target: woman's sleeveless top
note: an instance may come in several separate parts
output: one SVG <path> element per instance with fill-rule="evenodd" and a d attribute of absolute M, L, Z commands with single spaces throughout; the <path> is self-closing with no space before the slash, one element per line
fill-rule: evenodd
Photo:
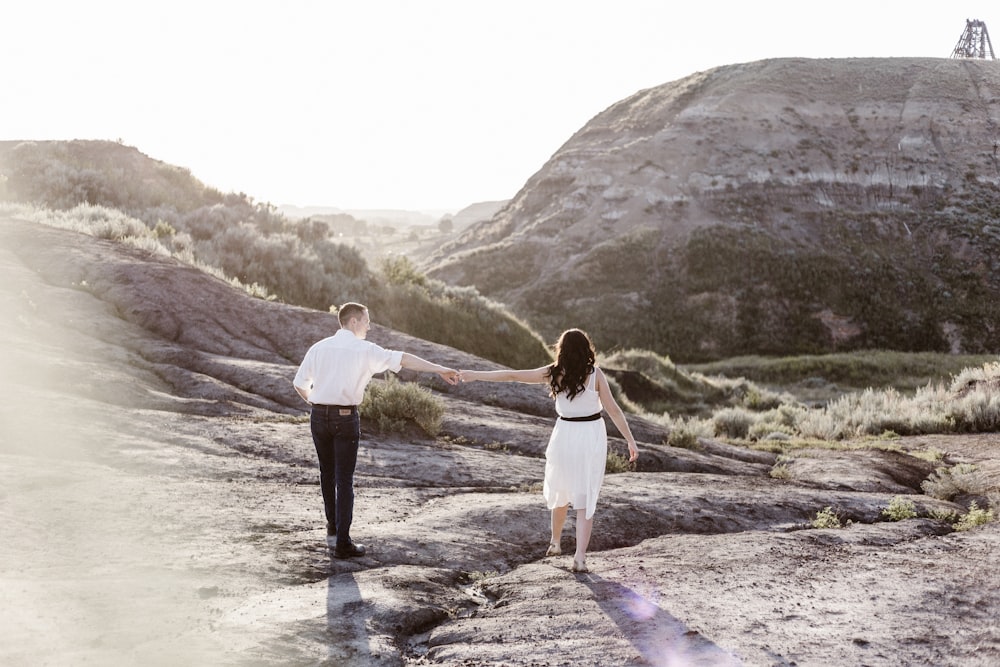
<path fill-rule="evenodd" d="M 555 398 L 557 414 L 562 417 L 580 417 L 587 416 L 602 412 L 603 406 L 596 388 L 596 369 L 588 377 L 583 391 L 578 393 L 571 401 L 565 392 L 560 392 Z"/>

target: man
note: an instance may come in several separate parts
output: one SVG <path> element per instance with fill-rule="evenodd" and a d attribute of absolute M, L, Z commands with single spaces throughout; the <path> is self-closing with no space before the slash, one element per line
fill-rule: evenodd
<path fill-rule="evenodd" d="M 456 370 L 435 364 L 408 353 L 388 350 L 365 340 L 371 324 L 370 315 L 366 306 L 351 302 L 340 307 L 338 315 L 341 328 L 337 333 L 314 344 L 307 352 L 293 380 L 294 387 L 301 397 L 311 405 L 311 432 L 318 457 L 328 536 L 336 536 L 334 555 L 339 559 L 365 555 L 365 546 L 353 542 L 350 537 L 354 500 L 354 475 L 360 436 L 358 405 L 362 402 L 365 389 L 374 374 L 389 370 L 397 372 L 402 368 L 438 374 L 450 384 L 457 384 L 459 378 Z"/>

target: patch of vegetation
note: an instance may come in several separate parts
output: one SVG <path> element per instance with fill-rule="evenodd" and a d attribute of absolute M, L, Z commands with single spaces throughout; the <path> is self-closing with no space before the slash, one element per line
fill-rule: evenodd
<path fill-rule="evenodd" d="M 468 583 L 475 584 L 482 582 L 486 580 L 498 577 L 501 573 L 497 570 L 488 570 L 484 571 L 472 571 L 464 573 Z"/>
<path fill-rule="evenodd" d="M 522 484 L 516 487 L 517 492 L 525 493 L 538 494 L 542 492 L 543 488 L 543 482 L 540 481 L 527 484 Z"/>
<path fill-rule="evenodd" d="M 977 503 L 974 501 L 970 503 L 969 509 L 954 525 L 956 531 L 965 531 L 985 524 L 995 520 L 994 512 L 990 509 L 983 509 L 979 507 Z"/>
<path fill-rule="evenodd" d="M 511 285 L 521 282 L 525 276 L 538 275 L 545 256 L 544 247 L 529 240 L 515 247 L 507 246 L 481 248 L 471 252 L 465 260 L 465 275 L 458 277 L 454 282 L 469 285 L 474 285 L 486 295 L 496 294 Z M 476 279 L 472 280 L 468 273 L 475 271 Z"/>
<path fill-rule="evenodd" d="M 993 432 L 1000 429 L 1000 363 L 987 363 L 983 367 L 964 370 L 947 384 L 928 385 L 907 396 L 892 388 L 846 394 L 819 408 L 811 408 L 798 403 L 786 403 L 775 409 L 757 412 L 740 407 L 720 407 L 710 418 L 714 435 L 734 440 L 757 442 L 767 439 L 781 440 L 784 448 L 793 448 L 797 441 L 831 442 L 864 439 L 865 446 L 899 450 L 898 437 L 902 435 L 920 435 L 938 433 Z M 674 421 L 665 415 L 658 420 L 668 426 Z M 931 484 L 944 483 L 941 478 Z"/>
<path fill-rule="evenodd" d="M 700 449 L 701 447 L 698 438 L 698 433 L 684 426 L 678 426 L 671 429 L 667 437 L 665 442 L 668 446 L 692 450 Z"/>
<path fill-rule="evenodd" d="M 499 252 L 510 253 L 521 268 L 524 243 L 496 249 L 485 259 L 470 256 L 462 265 L 464 283 L 478 285 L 489 295 L 516 295 L 524 309 L 518 313 L 549 336 L 571 318 L 598 340 L 665 353 L 684 363 L 699 363 L 745 355 L 809 355 L 869 349 L 890 349 L 912 352 L 948 352 L 954 349 L 984 353 L 1000 348 L 1000 277 L 992 259 L 1000 255 L 1000 237 L 992 211 L 1000 209 L 1000 192 L 990 185 L 970 181 L 954 192 L 931 187 L 890 189 L 876 184 L 820 193 L 844 204 L 817 211 L 789 205 L 788 192 L 770 184 L 746 185 L 698 201 L 723 223 L 678 235 L 645 236 L 645 229 L 605 240 L 560 273 L 540 271 L 548 254 L 536 247 L 527 251 L 534 259 L 531 272 L 497 279 Z M 597 285 L 616 286 L 597 295 Z M 633 323 L 623 331 L 621 321 Z M 905 205 L 887 207 L 882 202 Z"/>
<path fill-rule="evenodd" d="M 0 167 L 7 178 L 6 193 L 10 199 L 56 209 L 67 209 L 82 204 L 99 205 L 129 213 L 162 207 L 169 207 L 183 211 L 221 204 L 244 195 L 228 196 L 197 181 L 188 170 L 148 158 L 133 147 L 106 141 L 5 142 L 0 148 Z"/>
<path fill-rule="evenodd" d="M 744 439 L 748 436 L 750 428 L 754 421 L 753 415 L 747 410 L 740 408 L 725 408 L 715 413 L 712 418 L 715 426 L 715 435 L 736 439 Z"/>
<path fill-rule="evenodd" d="M 633 469 L 632 465 L 629 461 L 627 456 L 610 450 L 607 451 L 605 473 L 608 474 L 614 474 L 627 472 Z"/>
<path fill-rule="evenodd" d="M 922 490 L 929 496 L 944 500 L 951 500 L 961 495 L 985 495 L 990 489 L 990 482 L 975 464 L 960 463 L 953 466 L 942 467 L 935 470 L 921 485 Z"/>
<path fill-rule="evenodd" d="M 429 390 L 414 383 L 401 382 L 391 375 L 385 381 L 373 381 L 366 390 L 364 399 L 359 409 L 363 417 L 374 422 L 379 431 L 383 433 L 405 431 L 409 423 L 414 423 L 430 436 L 436 436 L 439 432 L 445 409 L 443 401 L 432 394 Z"/>
<path fill-rule="evenodd" d="M 636 275 L 649 275 L 656 271 L 655 257 L 651 250 L 659 243 L 660 230 L 647 227 L 634 230 L 622 236 L 613 236 L 609 239 L 596 244 L 587 252 L 578 269 L 584 275 L 599 275 L 604 277 L 600 282 L 600 289 L 605 290 L 634 289 Z"/>
<path fill-rule="evenodd" d="M 882 510 L 882 515 L 892 521 L 899 521 L 914 518 L 918 516 L 913 500 L 902 496 L 894 496 L 891 500 L 888 506 Z"/>
<path fill-rule="evenodd" d="M 838 514 L 829 506 L 817 513 L 816 518 L 811 522 L 811 526 L 817 529 L 842 528 L 843 525 Z"/>
<path fill-rule="evenodd" d="M 756 383 L 788 387 L 799 383 L 820 381 L 844 386 L 844 390 L 886 387 L 891 386 L 900 391 L 911 391 L 931 383 L 946 380 L 967 368 L 981 365 L 996 359 L 995 355 L 956 355 L 925 352 L 905 352 L 885 350 L 862 350 L 854 352 L 817 355 L 801 355 L 774 357 L 752 356 L 735 357 L 713 362 L 683 366 L 685 371 L 710 376 L 742 377 Z"/>
<path fill-rule="evenodd" d="M 787 464 L 782 463 L 774 465 L 769 472 L 769 477 L 776 479 L 782 479 L 784 480 L 791 479 L 791 474 Z"/>
<path fill-rule="evenodd" d="M 383 261 L 381 269 L 386 283 L 375 302 L 379 309 L 375 314 L 378 320 L 388 326 L 426 340 L 432 340 L 516 368 L 538 367 L 551 362 L 551 353 L 540 336 L 499 304 L 482 297 L 475 288 L 450 286 L 421 274 L 406 257 L 397 257 Z"/>
<path fill-rule="evenodd" d="M 959 519 L 958 513 L 953 510 L 938 508 L 934 508 L 929 513 L 929 517 L 935 520 L 951 524 L 956 523 Z"/>
<path fill-rule="evenodd" d="M 911 451 L 907 452 L 912 456 L 933 463 L 941 462 L 944 457 L 944 452 L 933 447 L 926 450 Z"/>

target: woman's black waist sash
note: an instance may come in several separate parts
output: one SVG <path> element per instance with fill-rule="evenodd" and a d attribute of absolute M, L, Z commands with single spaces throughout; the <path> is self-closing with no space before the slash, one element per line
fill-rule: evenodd
<path fill-rule="evenodd" d="M 579 417 L 567 417 L 561 416 L 558 418 L 565 421 L 574 422 L 580 422 L 595 421 L 601 419 L 601 412 L 590 415 Z"/>

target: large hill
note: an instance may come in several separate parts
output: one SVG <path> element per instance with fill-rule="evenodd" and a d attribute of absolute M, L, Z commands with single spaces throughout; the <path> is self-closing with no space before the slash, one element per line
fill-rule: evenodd
<path fill-rule="evenodd" d="M 818 352 L 864 348 L 977 352 L 1000 350 L 1000 200 L 997 143 L 1000 138 L 1000 66 L 986 61 L 900 58 L 896 59 L 778 59 L 722 67 L 639 92 L 601 112 L 569 139 L 496 216 L 468 230 L 425 264 L 432 276 L 470 286 L 505 303 L 548 338 L 570 324 L 589 328 L 602 347 L 638 345 L 687 361 L 751 353 Z"/>

